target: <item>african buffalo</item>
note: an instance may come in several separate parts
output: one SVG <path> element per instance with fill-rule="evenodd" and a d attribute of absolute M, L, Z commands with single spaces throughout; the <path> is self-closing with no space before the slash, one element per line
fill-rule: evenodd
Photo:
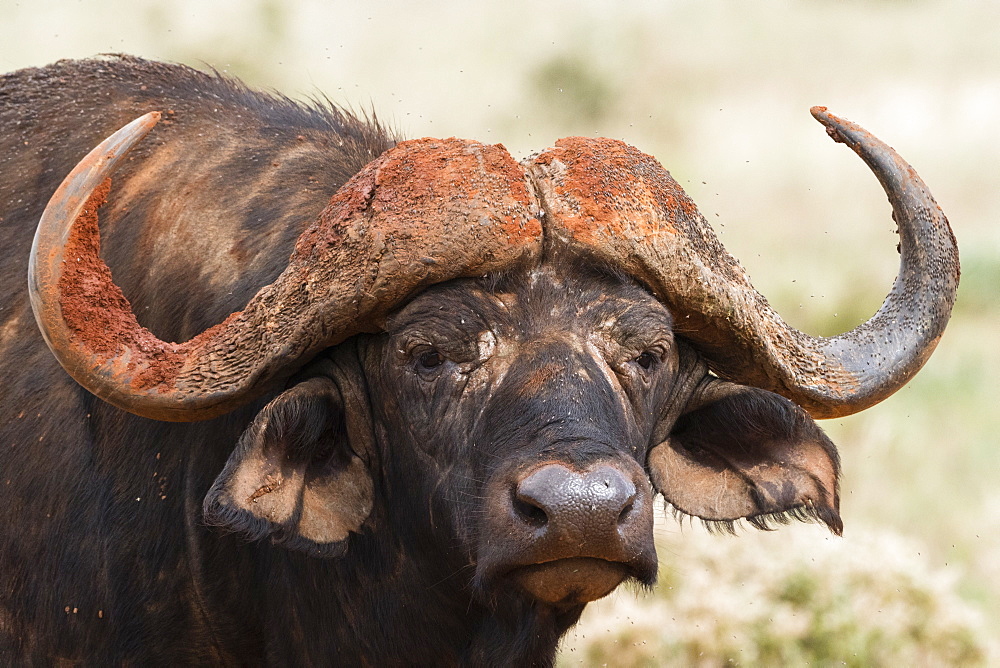
<path fill-rule="evenodd" d="M 616 140 L 572 137 L 518 164 L 501 146 L 456 139 L 395 140 L 374 119 L 254 91 L 227 77 L 120 55 L 19 71 L 0 78 L 0 225 L 3 231 L 0 308 L 0 658 L 4 664 L 187 665 L 546 665 L 584 606 L 628 580 L 652 586 L 657 572 L 651 517 L 655 493 L 681 512 L 727 526 L 743 518 L 761 528 L 792 518 L 820 521 L 839 534 L 837 453 L 813 419 L 846 415 L 876 404 L 907 382 L 931 353 L 949 317 L 958 281 L 958 254 L 948 223 L 919 178 L 892 150 L 857 126 L 816 107 L 812 115 L 865 160 L 888 194 L 900 232 L 901 271 L 883 307 L 870 321 L 839 337 L 815 338 L 788 327 L 757 292 L 679 186 L 654 159 Z"/>

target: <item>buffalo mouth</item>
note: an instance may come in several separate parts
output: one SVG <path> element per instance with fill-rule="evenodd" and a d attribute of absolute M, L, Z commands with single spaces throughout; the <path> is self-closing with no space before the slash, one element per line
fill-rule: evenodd
<path fill-rule="evenodd" d="M 561 607 L 584 604 L 604 597 L 628 578 L 649 586 L 656 581 L 657 561 L 653 536 L 652 495 L 646 472 L 632 459 L 601 460 L 582 466 L 550 460 L 527 468 L 514 468 L 496 475 L 488 482 L 485 495 L 487 509 L 477 552 L 476 585 L 485 591 L 511 588 L 541 603 Z"/>
<path fill-rule="evenodd" d="M 627 564 L 590 557 L 571 557 L 517 567 L 508 573 L 508 577 L 533 598 L 546 603 L 560 606 L 584 604 L 606 596 L 628 578 L 637 576 Z"/>

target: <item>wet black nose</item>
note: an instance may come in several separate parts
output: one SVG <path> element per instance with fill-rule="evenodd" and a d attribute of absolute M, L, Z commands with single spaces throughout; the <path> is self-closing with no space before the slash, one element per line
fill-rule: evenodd
<path fill-rule="evenodd" d="M 602 597 L 628 577 L 649 585 L 656 581 L 657 563 L 653 534 L 652 489 L 644 470 L 632 459 L 617 458 L 579 465 L 550 460 L 534 469 L 515 468 L 501 473 L 488 482 L 485 499 L 484 529 L 478 550 L 477 577 L 483 583 L 497 577 L 508 578 L 525 593 L 544 603 L 587 602 Z"/>
<path fill-rule="evenodd" d="M 534 471 L 515 486 L 513 505 L 522 521 L 540 533 L 554 533 L 565 539 L 574 540 L 584 539 L 592 541 L 596 538 L 613 536 L 632 522 L 638 492 L 634 483 L 622 472 L 610 466 L 603 465 L 579 473 L 559 464 L 549 464 Z"/>

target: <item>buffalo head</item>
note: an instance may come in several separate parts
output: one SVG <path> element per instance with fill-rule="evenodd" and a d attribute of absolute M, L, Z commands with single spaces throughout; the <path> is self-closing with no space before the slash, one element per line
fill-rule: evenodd
<path fill-rule="evenodd" d="M 931 353 L 949 317 L 958 281 L 957 250 L 946 220 L 916 174 L 892 150 L 860 128 L 817 108 L 812 111 L 834 138 L 851 146 L 871 167 L 890 197 L 901 238 L 901 272 L 883 307 L 870 321 L 836 338 L 812 338 L 785 324 L 730 257 L 680 187 L 655 160 L 616 140 L 571 138 L 519 164 L 501 147 L 454 139 L 406 141 L 387 151 L 340 189 L 316 223 L 299 238 L 286 270 L 238 313 L 184 344 L 165 343 L 140 326 L 98 256 L 97 213 L 115 165 L 157 122 L 153 113 L 123 128 L 83 160 L 55 194 L 38 227 L 31 272 L 32 302 L 42 333 L 66 370 L 95 394 L 128 411 L 156 419 L 184 421 L 212 418 L 283 386 L 250 425 L 206 499 L 206 518 L 215 523 L 318 555 L 342 555 L 353 532 L 389 530 L 447 561 L 485 599 L 518 595 L 574 611 L 630 578 L 650 585 L 656 573 L 651 510 L 655 490 L 681 512 L 725 524 L 743 518 L 760 527 L 789 516 L 818 519 L 839 533 L 836 450 L 811 418 L 847 415 L 876 403 L 904 385 Z"/>

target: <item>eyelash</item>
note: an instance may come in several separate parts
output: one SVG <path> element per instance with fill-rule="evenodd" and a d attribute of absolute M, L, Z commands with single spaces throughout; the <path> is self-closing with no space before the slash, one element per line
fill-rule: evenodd
<path fill-rule="evenodd" d="M 645 370 L 650 370 L 659 360 L 659 355 L 653 351 L 645 351 L 635 358 L 634 358 L 633 362 Z"/>
<path fill-rule="evenodd" d="M 416 358 L 416 362 L 418 366 L 425 370 L 432 370 L 437 368 L 443 364 L 447 359 L 436 349 L 430 349 L 422 352 Z"/>
<path fill-rule="evenodd" d="M 447 357 L 435 348 L 423 348 L 423 349 L 414 355 L 414 364 L 419 371 L 431 372 L 439 368 L 447 361 Z M 660 362 L 661 356 L 660 352 L 656 350 L 645 350 L 630 361 L 646 372 L 650 371 L 654 366 Z"/>

